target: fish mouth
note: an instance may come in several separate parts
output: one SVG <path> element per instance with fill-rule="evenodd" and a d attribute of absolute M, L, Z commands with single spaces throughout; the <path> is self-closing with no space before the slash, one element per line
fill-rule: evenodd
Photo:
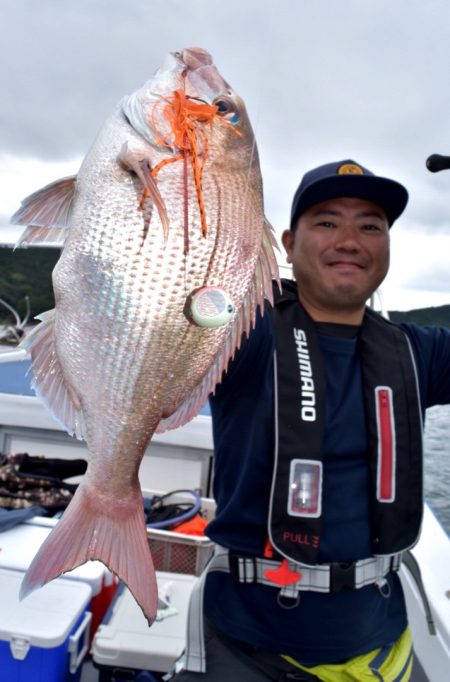
<path fill-rule="evenodd" d="M 175 60 L 180 77 L 186 79 L 186 84 L 183 84 L 186 89 L 188 94 L 193 95 L 201 93 L 202 99 L 211 102 L 221 94 L 227 93 L 231 94 L 230 87 L 219 73 L 213 62 L 213 59 L 209 52 L 199 47 L 192 47 L 190 48 L 185 48 L 180 51 L 170 53 L 171 57 Z"/>
<path fill-rule="evenodd" d="M 175 58 L 191 71 L 194 71 L 199 68 L 206 66 L 213 66 L 213 61 L 212 56 L 204 49 L 197 47 L 190 48 L 186 48 L 181 51 L 171 53 Z"/>

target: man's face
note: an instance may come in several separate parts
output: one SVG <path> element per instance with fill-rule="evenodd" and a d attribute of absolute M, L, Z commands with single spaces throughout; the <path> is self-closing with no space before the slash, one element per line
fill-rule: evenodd
<path fill-rule="evenodd" d="M 334 322 L 357 323 L 361 321 L 366 302 L 386 276 L 389 265 L 389 227 L 386 215 L 380 207 L 370 201 L 354 198 L 336 198 L 314 205 L 300 216 L 296 228 L 283 233 L 282 240 L 293 269 L 299 292 L 299 298 L 314 320 Z"/>

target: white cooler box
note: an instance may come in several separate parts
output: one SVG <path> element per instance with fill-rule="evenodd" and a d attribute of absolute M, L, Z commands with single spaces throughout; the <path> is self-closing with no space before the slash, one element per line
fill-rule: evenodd
<path fill-rule="evenodd" d="M 86 583 L 60 578 L 33 593 L 20 603 L 18 597 L 23 572 L 0 569 L 0 680 L 7 682 L 76 682 L 80 679 L 82 662 L 87 651 L 91 613 L 87 610 L 91 599 L 91 588 Z"/>
<path fill-rule="evenodd" d="M 192 589 L 196 579 L 194 576 L 163 572 L 157 572 L 157 580 L 160 597 L 167 598 L 173 608 L 174 615 L 169 615 L 162 620 L 157 620 L 150 627 L 130 592 L 125 588 L 116 597 L 111 610 L 95 635 L 91 652 L 95 667 L 102 671 L 102 679 L 117 679 L 122 671 L 128 675 L 127 679 L 133 679 L 130 674 L 142 670 L 157 672 L 167 672 L 185 648 L 188 605 Z"/>
<path fill-rule="evenodd" d="M 28 568 L 38 550 L 58 520 L 42 517 L 34 517 L 33 519 L 0 533 L 0 568 L 3 568 L 25 572 Z M 117 582 L 111 572 L 100 561 L 90 561 L 73 570 L 64 574 L 65 579 L 81 581 L 90 585 L 92 597 L 91 606 L 92 615 L 91 638 L 92 638 L 110 604 L 117 587 Z"/>

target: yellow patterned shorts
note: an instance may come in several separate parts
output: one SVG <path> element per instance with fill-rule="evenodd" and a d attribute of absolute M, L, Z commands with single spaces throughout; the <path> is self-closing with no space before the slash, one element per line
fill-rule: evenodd
<path fill-rule="evenodd" d="M 413 661 L 412 642 L 411 634 L 408 627 L 396 642 L 392 645 L 376 649 L 368 653 L 349 660 L 340 664 L 327 664 L 310 667 L 304 667 L 288 656 L 282 656 L 282 658 L 297 667 L 315 676 L 324 682 L 406 682 L 410 679 Z"/>

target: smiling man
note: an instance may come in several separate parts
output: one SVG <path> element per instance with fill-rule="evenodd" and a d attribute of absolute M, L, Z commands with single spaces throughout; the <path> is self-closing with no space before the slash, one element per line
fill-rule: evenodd
<path fill-rule="evenodd" d="M 377 680 L 405 682 L 411 678 L 412 643 L 398 570 L 404 553 L 418 540 L 423 509 L 422 448 L 422 421 L 426 407 L 450 402 L 450 330 L 391 324 L 365 305 L 389 269 L 389 230 L 406 206 L 408 195 L 401 183 L 377 176 L 351 159 L 325 165 L 306 173 L 293 199 L 290 228 L 281 237 L 296 280 L 283 280 L 282 292 L 275 291 L 275 306 L 262 315 L 211 399 L 215 456 L 214 489 L 218 512 L 206 532 L 220 547 L 204 578 L 206 669 L 195 641 L 201 631 L 202 613 L 192 605 L 187 656 L 187 669 L 176 677 L 184 682 L 203 680 L 210 682 L 281 680 L 320 680 L 327 682 Z"/>
<path fill-rule="evenodd" d="M 292 263 L 298 287 L 300 301 L 314 319 L 359 324 L 362 320 L 366 301 L 383 280 L 387 273 L 389 262 L 389 237 L 388 222 L 384 211 L 371 202 L 362 199 L 336 198 L 313 206 L 300 216 L 296 230 L 283 233 L 283 243 L 288 254 L 288 262 Z"/>
<path fill-rule="evenodd" d="M 337 164 L 328 164 L 306 174 L 294 198 L 290 230 L 284 232 L 282 239 L 288 255 L 288 262 L 292 263 L 301 302 L 314 319 L 347 323 L 361 323 L 366 302 L 386 276 L 389 266 L 389 227 L 403 210 L 408 198 L 405 188 L 396 182 L 374 176 L 371 172 L 350 161 Z"/>

